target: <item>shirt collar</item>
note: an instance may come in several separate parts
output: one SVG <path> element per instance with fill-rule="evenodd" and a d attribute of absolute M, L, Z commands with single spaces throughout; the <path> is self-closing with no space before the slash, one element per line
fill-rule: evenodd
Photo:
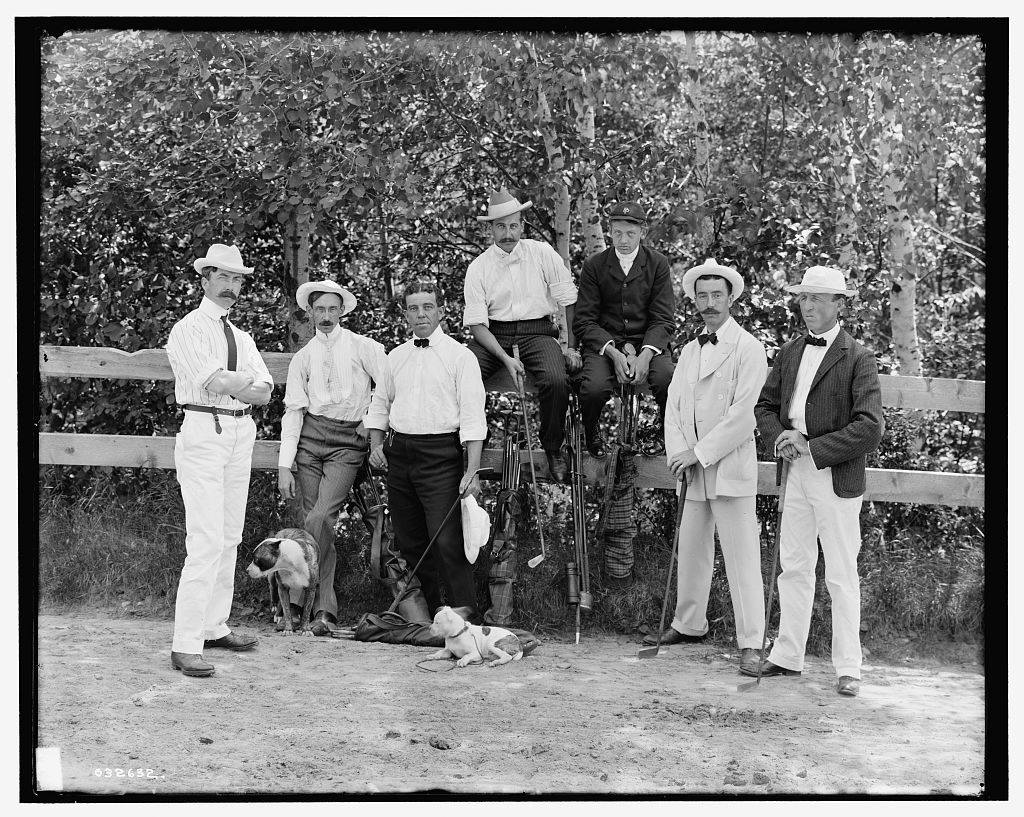
<path fill-rule="evenodd" d="M 438 324 L 434 331 L 426 337 L 430 340 L 430 346 L 436 346 L 442 337 L 446 336 L 446 334 L 442 329 L 440 324 Z M 410 337 L 408 342 L 411 343 L 419 337 L 414 334 Z"/>
<path fill-rule="evenodd" d="M 317 339 L 326 344 L 332 344 L 340 338 L 343 330 L 340 324 L 336 324 L 331 333 L 326 334 L 318 330 L 315 332 Z"/>
<path fill-rule="evenodd" d="M 826 341 L 826 350 L 834 342 L 841 328 L 837 320 L 837 322 L 832 328 L 821 335 L 817 335 L 809 330 L 808 334 L 813 337 L 823 337 Z"/>
<path fill-rule="evenodd" d="M 219 321 L 223 316 L 227 315 L 229 310 L 220 306 L 207 297 L 204 296 L 198 308 L 204 314 L 213 318 Z"/>
<path fill-rule="evenodd" d="M 617 249 L 613 250 L 621 265 L 631 266 L 638 254 L 639 250 L 639 244 L 636 249 L 631 253 L 627 255 L 620 254 Z"/>
<path fill-rule="evenodd" d="M 492 243 L 491 248 L 494 252 L 497 259 L 501 261 L 506 262 L 519 259 L 521 256 L 521 249 L 523 244 L 523 240 L 521 237 L 511 252 L 506 251 L 496 244 Z"/>

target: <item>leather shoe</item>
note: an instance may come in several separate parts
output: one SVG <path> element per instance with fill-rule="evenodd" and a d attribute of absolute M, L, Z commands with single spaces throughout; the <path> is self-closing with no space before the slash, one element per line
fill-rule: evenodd
<path fill-rule="evenodd" d="M 568 472 L 568 464 L 563 454 L 559 451 L 546 451 L 549 473 L 551 477 L 555 482 L 564 484 L 567 480 Z"/>
<path fill-rule="evenodd" d="M 329 636 L 336 623 L 335 617 L 321 610 L 310 625 L 310 630 L 314 636 Z"/>
<path fill-rule="evenodd" d="M 231 632 L 226 635 L 217 639 L 204 641 L 204 648 L 223 648 L 235 651 L 244 651 L 249 650 L 256 646 L 258 642 L 257 638 L 253 636 L 242 636 Z"/>
<path fill-rule="evenodd" d="M 592 429 L 585 429 L 585 433 L 586 447 L 591 456 L 598 459 L 604 458 L 607 454 L 606 442 L 602 433 L 597 427 Z"/>
<path fill-rule="evenodd" d="M 839 677 L 837 685 L 837 690 L 839 694 L 852 697 L 858 696 L 860 685 L 859 679 L 844 675 Z"/>
<path fill-rule="evenodd" d="M 215 669 L 213 665 L 203 660 L 202 654 L 195 654 L 183 653 L 171 651 L 171 664 L 173 669 L 180 671 L 186 676 L 197 677 L 206 677 L 214 674 Z"/>
<path fill-rule="evenodd" d="M 786 676 L 800 676 L 802 671 L 796 671 L 776 665 L 770 661 L 764 660 L 761 672 L 761 677 Z M 742 674 L 756 677 L 758 674 L 758 667 L 755 659 L 752 667 L 749 666 L 745 667 L 741 664 L 740 671 Z"/>
<path fill-rule="evenodd" d="M 756 676 L 757 672 L 760 655 L 760 650 L 753 648 L 742 648 L 740 651 L 740 672 L 746 674 Z"/>
<path fill-rule="evenodd" d="M 670 627 L 662 636 L 661 641 L 661 646 L 672 645 L 682 643 L 702 643 L 706 638 L 706 634 L 702 636 L 693 636 L 681 633 Z M 643 640 L 643 645 L 654 646 L 658 644 L 658 635 L 655 633 L 645 636 Z"/>

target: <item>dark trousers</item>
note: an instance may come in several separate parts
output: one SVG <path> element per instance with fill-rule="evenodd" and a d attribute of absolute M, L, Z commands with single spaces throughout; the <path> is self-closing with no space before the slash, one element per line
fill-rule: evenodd
<path fill-rule="evenodd" d="M 521 360 L 526 370 L 534 379 L 537 385 L 540 408 L 539 440 L 544 451 L 555 452 L 560 450 L 564 440 L 564 422 L 569 400 L 569 385 L 564 358 L 557 340 L 557 331 L 548 318 L 541 319 L 512 322 L 491 321 L 488 327 L 504 351 L 511 355 L 513 344 L 518 344 Z M 484 381 L 503 365 L 496 357 L 474 340 L 470 340 L 468 347 L 477 358 Z"/>
<path fill-rule="evenodd" d="M 320 574 L 313 609 L 314 613 L 325 612 L 337 618 L 338 605 L 334 587 L 336 566 L 335 525 L 368 450 L 368 441 L 357 434 L 358 421 L 343 421 L 306 413 L 300 435 L 296 457 L 296 482 L 301 498 L 304 515 L 303 528 L 318 542 Z M 299 603 L 299 599 L 291 598 L 292 603 Z"/>
<path fill-rule="evenodd" d="M 580 378 L 580 400 L 582 420 L 585 428 L 594 428 L 598 423 L 602 409 L 610 397 L 620 386 L 615 375 L 614 363 L 608 356 L 593 353 L 588 350 L 584 353 L 583 368 Z M 648 383 L 659 409 L 661 422 L 663 422 L 668 389 L 674 372 L 674 365 L 671 354 L 666 350 L 651 359 L 648 375 Z M 635 348 L 639 351 L 641 347 L 641 342 L 634 341 Z"/>
<path fill-rule="evenodd" d="M 472 568 L 465 556 L 460 507 L 456 507 L 442 529 L 441 524 L 446 514 L 459 497 L 459 483 L 464 472 L 462 450 L 457 433 L 436 435 L 410 435 L 393 432 L 388 434 L 384 449 L 388 462 L 387 482 L 389 507 L 396 545 L 411 569 L 417 566 L 434 532 L 441 531 L 416 573 L 422 587 L 431 615 L 442 605 L 476 608 L 475 587 Z"/>

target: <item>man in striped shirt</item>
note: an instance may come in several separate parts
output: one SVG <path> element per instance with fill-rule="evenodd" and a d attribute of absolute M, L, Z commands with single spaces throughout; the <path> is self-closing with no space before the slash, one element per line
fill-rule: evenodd
<path fill-rule="evenodd" d="M 319 545 L 320 576 L 313 609 L 315 614 L 311 629 L 316 636 L 326 636 L 337 621 L 338 604 L 334 589 L 336 561 L 335 523 L 368 451 L 367 431 L 362 421 L 370 402 L 372 384 L 381 382 L 386 368 L 386 354 L 382 344 L 341 327 L 339 321 L 356 307 L 356 297 L 333 281 L 302 283 L 295 296 L 299 307 L 307 310 L 315 326 L 315 336 L 295 354 L 289 365 L 278 468 L 280 492 L 285 499 L 293 498 L 297 483 L 305 516 L 303 527 Z"/>
<path fill-rule="evenodd" d="M 200 305 L 172 327 L 166 349 L 174 375 L 176 402 L 184 408 L 183 422 L 175 441 L 175 464 L 186 513 L 186 556 L 177 591 L 171 666 L 189 676 L 210 676 L 215 667 L 203 659 L 203 648 L 252 649 L 258 639 L 231 632 L 226 624 L 232 603 L 237 545 L 241 542 L 256 429 L 250 406 L 269 402 L 273 381 L 252 337 L 229 322 L 226 315 L 239 296 L 243 280 L 254 270 L 244 266 L 238 247 L 214 243 L 205 257 L 194 261 L 204 295 Z"/>

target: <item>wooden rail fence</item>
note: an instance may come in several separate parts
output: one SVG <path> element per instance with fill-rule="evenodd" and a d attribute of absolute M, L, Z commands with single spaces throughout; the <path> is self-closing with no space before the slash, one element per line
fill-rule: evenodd
<path fill-rule="evenodd" d="M 174 439 L 170 437 L 41 432 L 39 436 L 39 465 L 86 465 L 132 467 L 173 468 Z M 42 378 L 90 378 L 170 381 L 174 378 L 164 349 L 152 349 L 129 353 L 114 348 L 40 346 L 39 369 Z M 984 475 L 868 468 L 865 500 L 963 506 L 984 506 Z M 881 375 L 882 404 L 896 408 L 985 413 L 985 381 Z M 663 457 L 637 457 L 637 487 L 667 489 L 676 486 Z M 253 468 L 276 469 L 279 442 L 258 439 L 254 447 Z M 291 353 L 264 353 L 264 359 L 277 386 L 285 384 Z M 776 494 L 773 463 L 759 463 L 758 493 Z M 517 391 L 504 370 L 485 384 L 492 391 Z M 602 477 L 604 462 L 583 457 L 588 482 L 595 483 Z M 501 449 L 485 449 L 481 465 L 494 469 L 495 479 L 500 473 Z M 548 479 L 546 457 L 535 456 L 539 478 Z"/>

